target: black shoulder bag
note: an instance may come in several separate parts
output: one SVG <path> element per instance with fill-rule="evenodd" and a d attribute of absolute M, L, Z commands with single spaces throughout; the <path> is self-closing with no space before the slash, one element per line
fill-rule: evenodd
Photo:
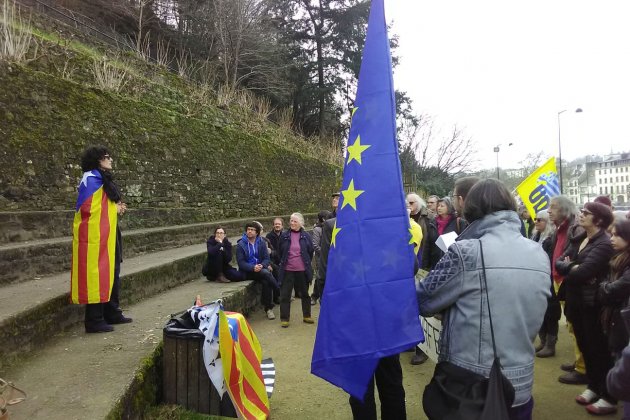
<path fill-rule="evenodd" d="M 480 241 L 480 248 L 483 273 L 483 286 L 480 280 L 480 287 L 485 290 L 487 301 L 494 356 L 494 361 L 490 370 L 489 379 L 479 374 L 445 361 L 439 362 L 436 366 L 432 380 L 425 388 L 423 395 L 423 408 L 429 419 L 456 420 L 509 420 L 509 409 L 514 401 L 515 393 L 513 386 L 501 371 L 500 360 L 497 354 L 487 286 L 483 249 Z"/>

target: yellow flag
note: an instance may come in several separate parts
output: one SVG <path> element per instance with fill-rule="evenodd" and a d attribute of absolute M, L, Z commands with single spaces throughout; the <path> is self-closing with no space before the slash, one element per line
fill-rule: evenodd
<path fill-rule="evenodd" d="M 532 217 L 535 218 L 537 213 L 548 208 L 551 198 L 560 194 L 560 188 L 558 176 L 556 168 L 555 158 L 551 158 L 545 163 L 537 169 L 516 188 L 516 190 Z"/>

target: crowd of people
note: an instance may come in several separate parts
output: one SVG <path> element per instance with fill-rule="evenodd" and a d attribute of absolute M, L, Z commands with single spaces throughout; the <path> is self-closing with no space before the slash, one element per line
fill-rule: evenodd
<path fill-rule="evenodd" d="M 560 321 L 564 312 L 576 359 L 560 366 L 566 372 L 557 379 L 562 383 L 587 386 L 574 400 L 594 416 L 617 413 L 618 400 L 630 401 L 630 215 L 613 214 L 612 203 L 606 195 L 598 197 L 578 210 L 571 200 L 562 195 L 551 198 L 549 206 L 532 217 L 524 207 L 519 207 L 513 194 L 498 180 L 466 177 L 456 180 L 453 195 L 446 197 L 429 195 L 426 201 L 416 193 L 406 195 L 411 227 L 420 231 L 415 237 L 420 238 L 414 249 L 417 256 L 416 269 L 426 270 L 426 277 L 415 285 L 421 316 L 439 316 L 443 326 L 440 340 L 439 359 L 488 377 L 495 356 L 500 358 L 503 374 L 513 385 L 515 396 L 509 415 L 513 419 L 531 419 L 534 402 L 532 396 L 535 358 L 555 357 Z M 340 193 L 333 193 L 331 211 L 321 211 L 311 233 L 307 232 L 303 215 L 296 212 L 290 216 L 287 230 L 281 217 L 274 219 L 272 230 L 265 235 L 262 224 L 256 221 L 247 223 L 240 239 L 232 245 L 225 227 L 216 227 L 207 242 L 207 257 L 202 270 L 208 280 L 225 283 L 249 279 L 261 283 L 261 302 L 268 319 L 275 320 L 274 305 L 280 305 L 280 321 L 283 328 L 290 326 L 292 299 L 301 299 L 302 322 L 312 325 L 311 306 L 321 301 L 326 281 L 326 267 Z M 87 303 L 84 328 L 88 333 L 112 331 L 114 324 L 133 322 L 118 307 L 120 263 L 122 259 L 122 237 L 116 224 L 113 281 L 109 298 Z M 396 355 L 381 359 L 375 374 L 383 419 L 402 419 L 406 417 L 400 358 Z M 112 176 L 112 157 L 103 146 L 91 146 L 81 159 L 86 186 L 90 177 L 97 177 L 108 199 L 115 204 L 114 220 L 127 209 Z M 372 384 L 364 400 L 349 399 L 355 418 L 377 418 Z M 445 252 L 437 244 L 439 236 L 452 233 L 458 238 Z M 423 364 L 428 357 L 417 348 L 411 364 Z M 489 330 L 490 312 L 502 321 Z M 625 419 L 630 419 L 630 402 L 624 402 Z M 232 266 L 233 246 L 236 250 L 237 269 Z M 76 220 L 90 208 L 81 206 Z"/>

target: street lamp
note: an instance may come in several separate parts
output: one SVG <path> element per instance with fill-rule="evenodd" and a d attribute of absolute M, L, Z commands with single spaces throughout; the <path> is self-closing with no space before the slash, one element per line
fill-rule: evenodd
<path fill-rule="evenodd" d="M 568 110 L 565 109 L 558 112 L 557 111 L 558 129 L 558 137 L 559 159 L 559 164 L 558 162 L 559 169 L 560 193 L 563 194 L 563 187 L 562 166 L 561 143 L 561 134 L 560 115 Z M 584 111 L 580 107 L 575 110 L 576 113 L 580 113 Z"/>
<path fill-rule="evenodd" d="M 500 145 L 495 146 L 493 150 L 496 154 L 496 167 L 497 177 L 498 181 L 500 179 L 499 168 L 499 155 L 501 143 Z M 512 146 L 513 144 L 514 143 L 509 143 L 508 146 Z"/>

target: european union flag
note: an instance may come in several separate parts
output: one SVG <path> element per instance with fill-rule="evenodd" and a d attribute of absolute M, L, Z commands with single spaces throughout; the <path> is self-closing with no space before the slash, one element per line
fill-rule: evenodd
<path fill-rule="evenodd" d="M 362 400 L 380 358 L 400 353 L 423 340 L 414 284 L 414 254 L 411 239 L 409 217 L 406 210 L 396 138 L 395 103 L 390 52 L 382 0 L 372 0 L 369 22 L 345 162 L 341 194 L 328 260 L 327 274 L 311 367 L 312 373 L 342 388 L 353 396 Z"/>

